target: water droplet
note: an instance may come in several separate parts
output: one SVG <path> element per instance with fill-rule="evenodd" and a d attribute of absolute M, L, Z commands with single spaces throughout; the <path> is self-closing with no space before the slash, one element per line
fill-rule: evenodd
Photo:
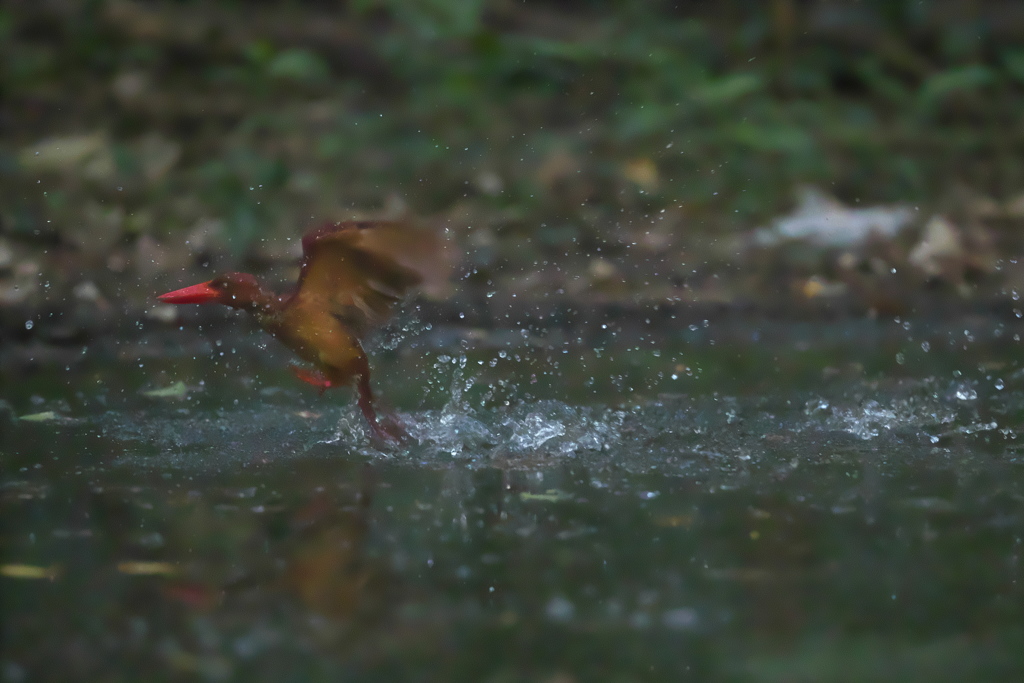
<path fill-rule="evenodd" d="M 977 399 L 977 391 L 969 387 L 961 387 L 956 390 L 955 394 L 956 398 L 962 401 L 972 401 Z"/>
<path fill-rule="evenodd" d="M 545 608 L 545 612 L 549 619 L 556 621 L 569 621 L 574 615 L 575 611 L 575 607 L 573 603 L 567 599 L 561 596 L 556 596 L 549 601 Z"/>

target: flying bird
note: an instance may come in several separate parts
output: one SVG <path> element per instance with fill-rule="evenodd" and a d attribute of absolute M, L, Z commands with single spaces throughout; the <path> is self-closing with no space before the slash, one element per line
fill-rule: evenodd
<path fill-rule="evenodd" d="M 442 289 L 448 277 L 443 243 L 436 235 L 410 227 L 402 222 L 369 220 L 327 224 L 310 231 L 301 238 L 303 255 L 297 286 L 288 294 L 269 292 L 253 274 L 228 272 L 211 280 L 160 295 L 160 302 L 175 304 L 217 303 L 250 312 L 258 324 L 313 367 L 290 366 L 295 376 L 323 391 L 329 388 L 355 384 L 360 409 L 375 437 L 395 441 L 405 436 L 404 430 L 393 420 L 378 421 L 371 388 L 369 363 L 362 343 L 369 332 L 384 322 L 394 307 L 409 291 L 418 286 L 435 293 Z"/>

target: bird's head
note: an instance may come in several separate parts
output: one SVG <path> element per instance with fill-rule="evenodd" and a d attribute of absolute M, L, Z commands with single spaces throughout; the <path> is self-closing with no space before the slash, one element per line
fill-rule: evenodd
<path fill-rule="evenodd" d="M 191 304 L 218 303 L 240 309 L 257 307 L 267 297 L 256 277 L 245 273 L 226 273 L 212 280 L 162 294 L 158 298 L 161 302 L 176 304 Z"/>

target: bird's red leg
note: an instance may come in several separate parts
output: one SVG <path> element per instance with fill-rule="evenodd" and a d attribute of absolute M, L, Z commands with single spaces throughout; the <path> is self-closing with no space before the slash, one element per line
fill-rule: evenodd
<path fill-rule="evenodd" d="M 369 379 L 369 365 L 364 357 L 361 362 L 357 382 L 358 405 L 374 435 L 382 440 L 399 441 L 408 437 L 406 432 L 393 416 L 386 414 L 383 423 L 379 422 L 373 404 L 373 397 Z"/>
<path fill-rule="evenodd" d="M 373 401 L 372 392 L 369 383 L 368 373 L 360 373 L 357 384 L 358 398 L 358 405 L 372 431 L 378 436 L 384 436 L 383 432 L 377 420 L 376 413 L 373 406 Z"/>
<path fill-rule="evenodd" d="M 319 390 L 321 396 L 326 389 L 336 386 L 319 370 L 305 368 L 294 365 L 287 366 L 297 378 L 315 387 Z"/>

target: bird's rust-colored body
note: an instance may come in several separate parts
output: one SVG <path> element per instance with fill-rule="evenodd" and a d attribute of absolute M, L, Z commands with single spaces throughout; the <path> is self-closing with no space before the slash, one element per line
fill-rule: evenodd
<path fill-rule="evenodd" d="M 316 369 L 292 368 L 297 377 L 321 389 L 356 384 L 359 407 L 376 437 L 399 438 L 404 433 L 395 422 L 378 423 L 369 381 L 369 366 L 361 341 L 368 332 L 386 319 L 394 305 L 412 288 L 421 284 L 436 290 L 446 278 L 442 244 L 434 235 L 409 228 L 404 223 L 383 221 L 352 221 L 325 225 L 306 234 L 302 239 L 303 257 L 298 284 L 292 293 L 278 295 L 266 290 L 254 276 L 243 273 L 227 273 L 209 281 L 163 294 L 158 298 L 165 303 L 219 303 L 250 312 L 262 328 L 274 336 Z"/>

